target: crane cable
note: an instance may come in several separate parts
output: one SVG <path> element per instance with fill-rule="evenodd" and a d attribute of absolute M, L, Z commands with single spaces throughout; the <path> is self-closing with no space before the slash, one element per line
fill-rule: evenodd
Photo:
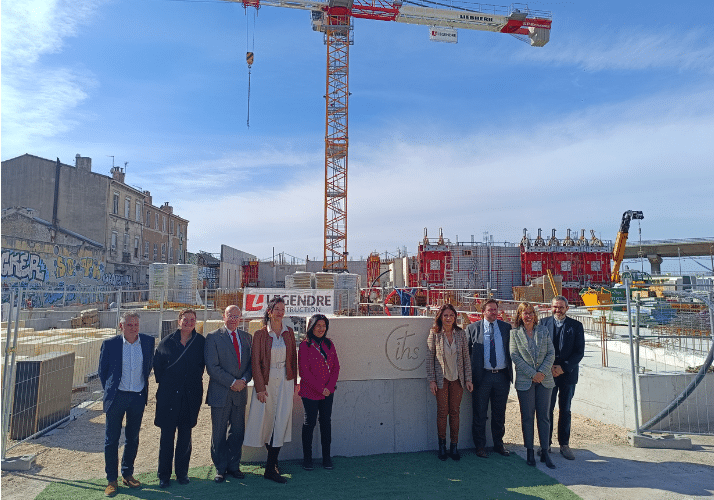
<path fill-rule="evenodd" d="M 248 67 L 248 91 L 247 114 L 247 126 L 249 129 L 250 123 L 250 101 L 251 79 L 251 70 L 254 58 L 255 28 L 255 13 L 254 11 L 253 16 L 252 45 L 250 39 L 250 33 L 249 18 L 246 10 L 246 60 Z"/>

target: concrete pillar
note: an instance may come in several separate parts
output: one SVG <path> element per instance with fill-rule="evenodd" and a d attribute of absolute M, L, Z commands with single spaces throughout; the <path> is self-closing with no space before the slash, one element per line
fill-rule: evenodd
<path fill-rule="evenodd" d="M 651 265 L 651 275 L 657 275 L 661 274 L 661 270 L 660 266 L 663 261 L 662 257 L 657 254 L 652 255 L 646 255 Z"/>

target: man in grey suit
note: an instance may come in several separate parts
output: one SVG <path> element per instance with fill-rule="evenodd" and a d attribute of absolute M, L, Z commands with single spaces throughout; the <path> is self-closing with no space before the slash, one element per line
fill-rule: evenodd
<path fill-rule="evenodd" d="M 246 332 L 236 328 L 242 316 L 239 306 L 231 305 L 224 310 L 223 318 L 225 326 L 206 335 L 205 354 L 206 369 L 210 377 L 206 400 L 211 409 L 212 432 L 211 443 L 211 456 L 216 469 L 215 483 L 224 482 L 226 474 L 241 479 L 245 476 L 240 470 L 240 462 L 245 426 L 245 416 L 247 400 L 247 384 L 252 379 L 251 356 L 252 337 Z"/>
<path fill-rule="evenodd" d="M 467 333 L 471 357 L 473 388 L 472 397 L 473 423 L 472 431 L 477 456 L 485 459 L 489 456 L 486 450 L 486 423 L 489 400 L 491 404 L 491 430 L 493 441 L 493 450 L 503 456 L 510 456 L 502 443 L 505 432 L 505 416 L 508 396 L 513 378 L 512 364 L 509 346 L 511 325 L 498 319 L 498 302 L 494 299 L 489 299 L 482 304 L 483 319 L 467 326 Z"/>

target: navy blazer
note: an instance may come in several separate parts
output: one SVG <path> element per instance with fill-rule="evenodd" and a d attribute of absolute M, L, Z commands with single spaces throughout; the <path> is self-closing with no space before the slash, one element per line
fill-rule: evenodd
<path fill-rule="evenodd" d="M 474 386 L 478 386 L 483 378 L 484 370 L 484 330 L 483 326 L 484 320 L 480 320 L 473 323 L 469 324 L 466 330 L 469 347 L 469 351 L 471 356 L 472 378 Z M 510 333 L 512 326 L 508 323 L 500 320 L 496 320 L 501 334 L 507 367 L 509 382 L 513 382 L 513 366 L 510 353 Z"/>
<path fill-rule="evenodd" d="M 103 401 L 103 409 L 106 413 L 111 406 L 119 386 L 122 374 L 123 333 L 114 337 L 104 340 L 101 347 L 99 362 L 99 376 L 104 390 Z M 144 405 L 148 400 L 148 381 L 149 375 L 152 369 L 155 346 L 155 338 L 151 336 L 139 333 L 139 339 L 141 343 L 143 362 L 142 370 L 145 386 L 142 392 L 144 399 Z"/>
<path fill-rule="evenodd" d="M 548 331 L 553 342 L 555 350 L 555 356 L 554 365 L 560 365 L 564 373 L 554 379 L 557 386 L 570 385 L 574 385 L 578 382 L 579 368 L 579 363 L 584 356 L 585 343 L 583 326 L 581 322 L 566 316 L 564 323 L 563 333 L 557 343 L 554 338 L 555 326 L 554 316 L 543 318 L 540 322 Z"/>

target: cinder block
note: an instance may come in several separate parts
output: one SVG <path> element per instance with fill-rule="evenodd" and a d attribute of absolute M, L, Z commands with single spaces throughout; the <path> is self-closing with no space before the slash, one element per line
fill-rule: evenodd
<path fill-rule="evenodd" d="M 637 434 L 630 432 L 628 435 L 628 440 L 633 447 L 641 448 L 664 449 L 692 449 L 691 438 L 678 437 L 671 434 L 666 434 L 653 436 L 653 435 Z"/>
<path fill-rule="evenodd" d="M 2 460 L 2 471 L 27 471 L 31 469 L 34 464 L 36 459 L 36 455 L 24 455 L 26 456 L 14 457 L 10 457 Z"/>

